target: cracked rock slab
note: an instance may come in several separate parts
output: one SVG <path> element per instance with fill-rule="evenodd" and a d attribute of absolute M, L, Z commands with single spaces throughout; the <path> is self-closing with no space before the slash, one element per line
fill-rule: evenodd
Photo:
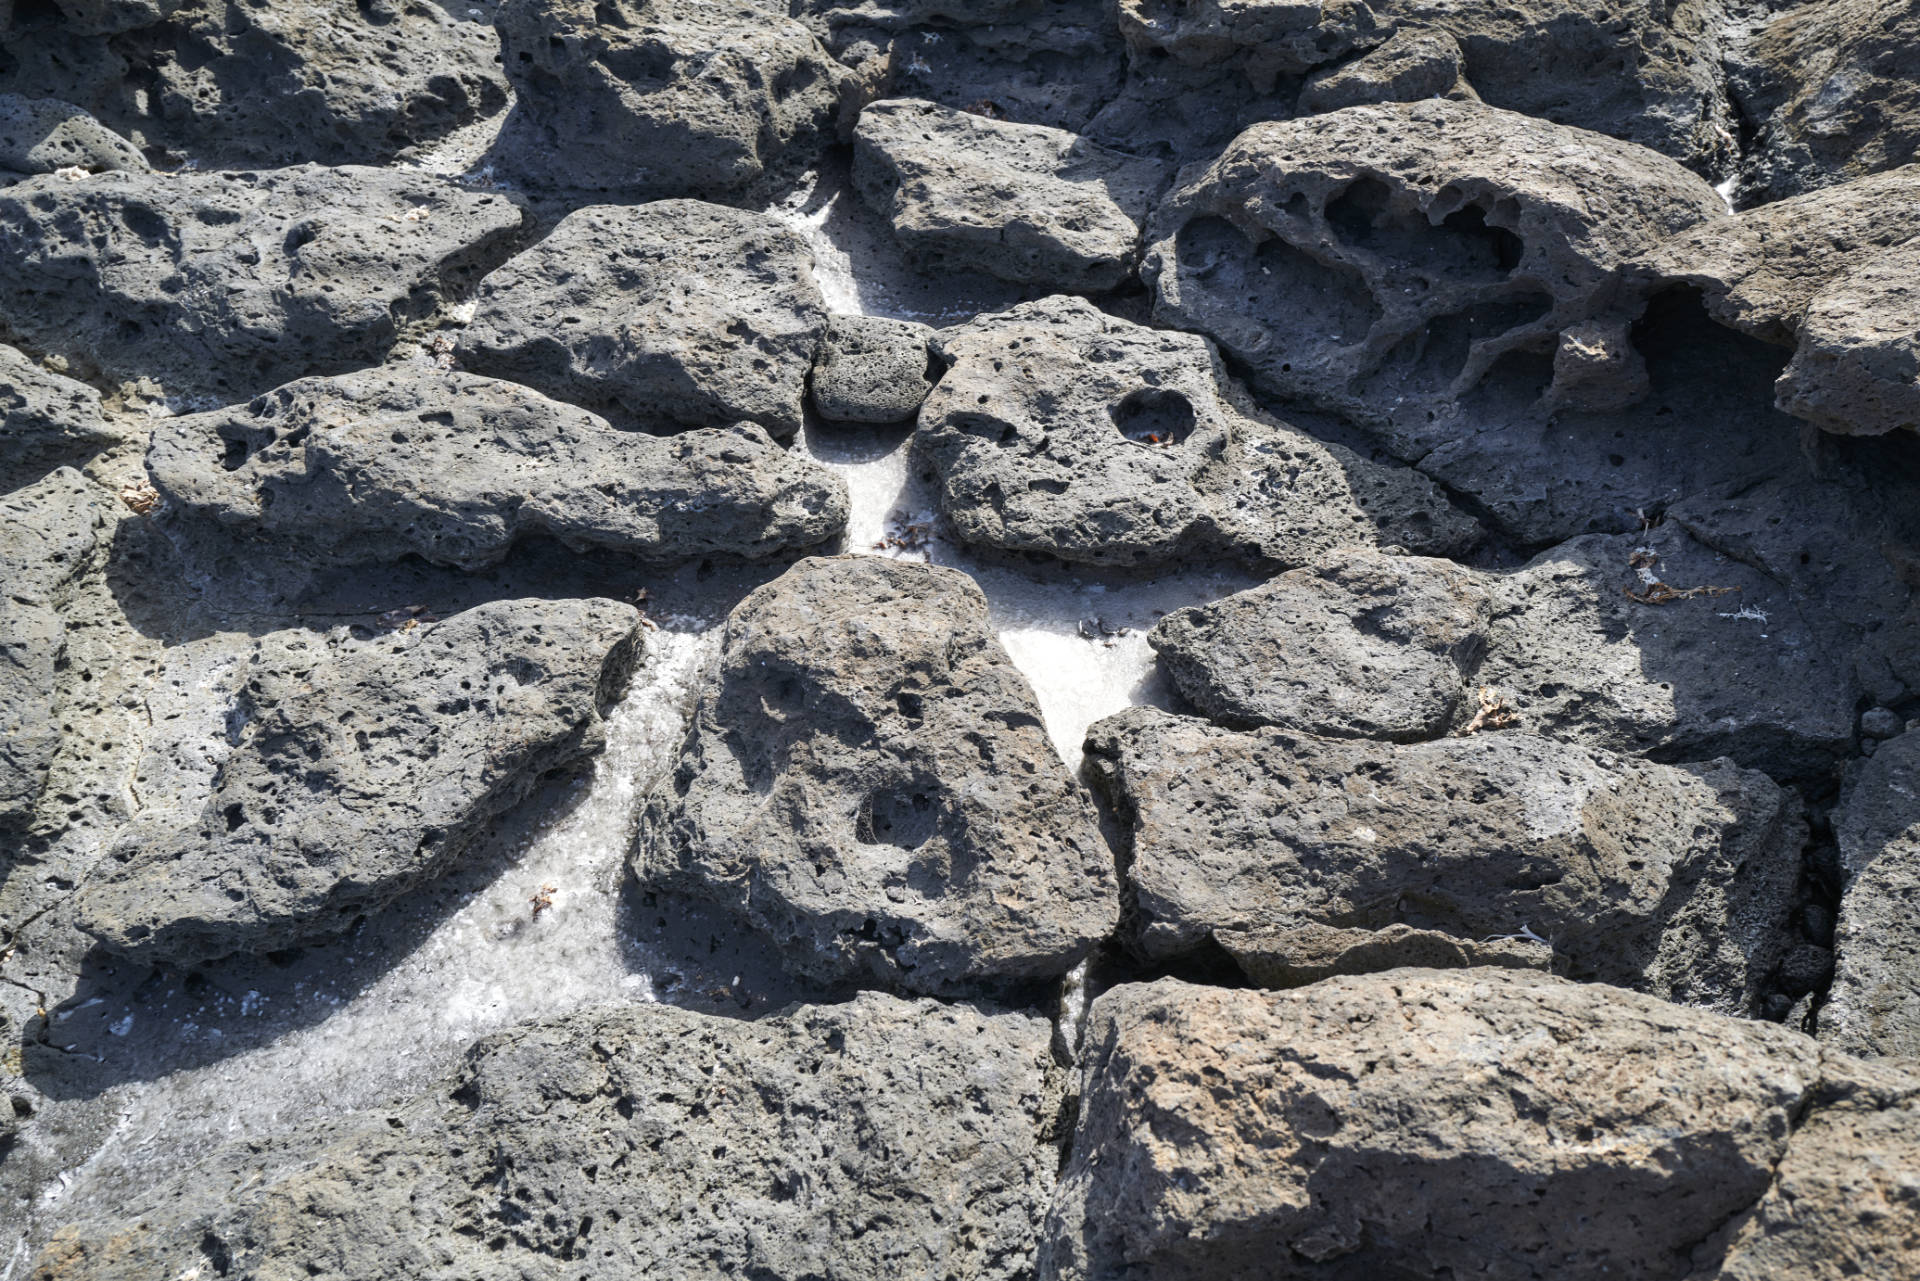
<path fill-rule="evenodd" d="M 1810 1038 L 1776 1027 L 1683 1008 L 1602 985 L 1580 985 L 1526 972 L 1405 970 L 1278 993 L 1196 987 L 1172 980 L 1120 986 L 1098 998 L 1089 1013 L 1082 1102 L 1070 1160 L 1046 1225 L 1038 1275 L 1051 1281 L 1073 1279 L 1468 1275 L 1516 1281 L 1607 1275 L 1755 1280 L 1775 1276 L 1902 1275 L 1912 1263 L 1916 1211 L 1910 1186 L 1920 1078 L 1822 1052 Z"/>
<path fill-rule="evenodd" d="M 1920 734 L 1911 731 L 1881 744 L 1873 756 L 1855 765 L 1832 819 L 1846 883 L 1840 907 L 1834 976 L 1827 1000 L 1817 1018 L 1822 1042 L 1852 1054 L 1920 1058 Z"/>
<path fill-rule="evenodd" d="M 406 324 L 426 318 L 502 253 L 522 223 L 521 209 L 501 195 L 469 191 L 434 177 L 395 170 L 304 166 L 271 171 L 170 174 L 105 173 L 77 181 L 42 175 L 0 191 L 0 305 L 15 336 L 41 349 L 83 359 L 115 378 L 152 378 L 177 395 L 233 401 L 301 376 L 378 362 Z"/>
<path fill-rule="evenodd" d="M 1118 911 L 1112 862 L 1089 802 L 1051 748 L 1033 694 L 993 634 L 984 596 L 968 577 L 952 569 L 872 557 L 808 559 L 748 597 L 729 617 L 718 668 L 702 693 L 675 771 L 647 802 L 632 863 L 641 884 L 722 903 L 777 946 L 791 971 L 820 981 L 867 980 L 925 992 L 952 992 L 991 982 L 1056 977 L 1073 968 L 1113 926 Z"/>
<path fill-rule="evenodd" d="M 1053 1137 L 1062 1098 L 1045 1019 L 868 993 L 834 1006 L 802 1006 L 750 1023 L 654 1004 L 608 1007 L 506 1031 L 476 1043 L 452 1077 L 394 1106 L 227 1148 L 151 1189 L 137 1211 L 64 1227 L 24 1274 L 40 1281 L 118 1281 L 199 1275 L 301 1276 L 323 1281 L 466 1281 L 590 1274 L 692 1278 L 830 1276 L 866 1281 L 1014 1280 L 1031 1275 L 1033 1249 L 1059 1160 Z"/>
<path fill-rule="evenodd" d="M 1419 473 L 1362 458 L 1262 415 L 1230 381 L 1213 347 L 1202 337 L 1139 326 L 1105 314 L 1083 300 L 1056 296 L 940 332 L 935 349 L 949 366 L 921 409 L 915 446 L 938 474 L 940 506 L 964 543 L 1005 552 L 1039 552 L 1078 564 L 1149 567 L 1199 555 L 1222 555 L 1263 564 L 1292 566 L 1344 545 L 1396 545 L 1427 554 L 1459 554 L 1476 543 L 1480 530 Z"/>
<path fill-rule="evenodd" d="M 901 99 L 873 103 L 864 109 L 854 134 L 854 184 L 865 204 L 890 221 L 896 238 L 927 272 L 981 271 L 1009 281 L 1068 292 L 1097 292 L 1113 289 L 1129 277 L 1138 252 L 1141 229 L 1153 201 L 1172 173 L 1168 165 L 1101 147 L 1064 130 L 1000 120 L 923 101 Z"/>
<path fill-rule="evenodd" d="M 799 429 L 807 377 L 826 327 L 825 306 L 812 274 L 812 253 L 798 233 L 764 215 L 693 200 L 664 200 L 637 206 L 594 206 L 572 212 L 544 239 L 482 280 L 473 319 L 459 335 L 458 358 L 465 368 L 532 386 L 545 394 L 659 431 L 751 421 L 782 438 Z"/>
<path fill-rule="evenodd" d="M 600 710 L 620 694 L 635 657 L 639 618 L 630 605 L 592 600 L 490 602 L 445 619 L 362 640 L 347 632 L 274 631 L 247 645 L 222 637 L 174 649 L 147 705 L 156 729 L 133 781 L 146 806 L 116 838 L 104 866 L 78 895 L 79 923 L 108 947 L 140 961 L 190 964 L 240 951 L 260 953 L 337 933 L 443 869 L 490 818 L 524 799 L 541 776 L 594 755 L 604 742 Z"/>
<path fill-rule="evenodd" d="M 37 479 L 53 465 L 79 460 L 120 439 L 102 417 L 99 394 L 89 386 L 55 372 L 12 347 L 0 343 L 0 492 Z"/>
<path fill-rule="evenodd" d="M 1516 934 L 1548 941 L 1557 971 L 1736 1014 L 1748 1013 L 1780 955 L 1806 831 L 1798 799 L 1761 774 L 1722 760 L 1679 767 L 1653 764 L 1512 731 L 1400 745 L 1317 738 L 1276 728 L 1240 733 L 1148 708 L 1134 708 L 1094 724 L 1086 741 L 1094 780 L 1130 834 L 1131 943 L 1142 956 L 1158 960 L 1198 949 L 1215 931 L 1380 930 L 1403 925 L 1472 942 Z"/>
<path fill-rule="evenodd" d="M 574 549 L 606 548 L 654 562 L 716 555 L 759 558 L 797 551 L 832 538 L 844 529 L 848 508 L 844 481 L 808 458 L 781 450 L 754 424 L 691 431 L 669 438 L 616 430 L 595 415 L 514 384 L 411 364 L 292 383 L 242 406 L 162 421 L 147 453 L 149 472 L 176 514 L 245 535 L 262 534 L 339 564 L 393 560 L 409 554 L 469 570 L 493 563 L 523 534 L 548 533 Z"/>

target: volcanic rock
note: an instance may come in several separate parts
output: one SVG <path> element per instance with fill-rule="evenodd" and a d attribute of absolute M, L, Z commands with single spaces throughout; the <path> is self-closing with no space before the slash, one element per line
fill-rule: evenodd
<path fill-rule="evenodd" d="M 810 380 L 811 401 L 821 416 L 835 422 L 894 423 L 912 419 L 933 385 L 928 344 L 934 332 L 924 325 L 881 317 L 837 315 L 830 318 Z"/>

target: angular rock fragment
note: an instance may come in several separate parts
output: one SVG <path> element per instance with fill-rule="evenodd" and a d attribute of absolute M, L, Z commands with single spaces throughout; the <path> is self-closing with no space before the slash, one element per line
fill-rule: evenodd
<path fill-rule="evenodd" d="M 979 270 L 1009 281 L 1068 292 L 1097 292 L 1114 288 L 1129 276 L 1139 248 L 1140 230 L 1156 195 L 1171 175 L 1170 166 L 1099 147 L 1063 130 L 1001 121 L 923 101 L 893 100 L 871 104 L 862 113 L 855 133 L 854 184 L 866 204 L 891 222 L 896 238 L 928 271 Z"/>
<path fill-rule="evenodd" d="M 1616 989 L 1503 970 L 1403 971 L 1278 992 L 1201 988 L 1170 980 L 1113 988 L 1091 1007 L 1078 1127 L 1049 1219 L 1037 1272 L 1048 1281 L 1107 1278 L 1483 1276 L 1525 1281 L 1604 1276 L 1734 1278 L 1900 1276 L 1912 1270 L 1918 1221 L 1910 1186 L 1920 1117 L 1920 1076 L 1831 1054 L 1786 1029 L 1680 1008 Z"/>
<path fill-rule="evenodd" d="M 753 421 L 782 437 L 799 430 L 806 380 L 826 323 L 824 303 L 811 273 L 812 254 L 798 233 L 764 215 L 691 200 L 665 200 L 638 206 L 594 206 L 568 214 L 547 237 L 485 278 L 478 292 L 476 314 L 459 338 L 458 359 L 469 369 L 522 383 L 550 395 L 661 431 Z"/>
<path fill-rule="evenodd" d="M 1319 735 L 1408 741 L 1436 737 L 1464 719 L 1469 684 L 1485 653 L 1491 609 L 1484 577 L 1443 560 L 1391 556 L 1351 547 L 1231 597 L 1173 612 L 1154 628 L 1148 639 L 1183 695 L 1207 716 L 1229 726 L 1273 725 Z"/>
<path fill-rule="evenodd" d="M 290 384 L 241 406 L 163 421 L 154 433 L 147 464 L 157 488 L 179 513 L 245 534 L 268 534 L 312 556 L 348 564 L 416 556 L 470 570 L 500 560 L 518 536 L 539 531 L 578 549 L 600 546 L 654 562 L 720 555 L 758 558 L 815 546 L 844 530 L 848 508 L 844 481 L 808 458 L 781 450 L 755 425 L 693 431 L 670 438 L 618 431 L 593 414 L 507 382 L 414 366 L 396 366 Z"/>
<path fill-rule="evenodd" d="M 1475 940 L 1436 930 L 1396 924 L 1377 929 L 1326 926 L 1266 927 L 1215 930 L 1212 937 L 1256 986 L 1279 988 L 1298 987 L 1340 975 L 1359 975 L 1400 968 L 1456 969 L 1477 966 L 1550 971 L 1554 952 L 1548 943 L 1521 933 Z"/>
<path fill-rule="evenodd" d="M 76 168 L 91 172 L 119 169 L 142 171 L 151 168 L 138 148 L 105 127 L 78 107 L 53 99 L 36 99 L 13 93 L 0 93 L 0 170 L 29 175 Z"/>
<path fill-rule="evenodd" d="M 1095 779 L 1132 835 L 1126 876 L 1133 910 L 1132 943 L 1145 958 L 1166 958 L 1200 947 L 1214 931 L 1381 930 L 1400 924 L 1469 941 L 1514 935 L 1548 941 L 1556 971 L 1732 1013 L 1749 1013 L 1780 955 L 1806 831 L 1798 800 L 1763 775 L 1722 760 L 1680 767 L 1657 765 L 1511 731 L 1400 745 L 1317 738 L 1277 728 L 1240 734 L 1150 708 L 1134 708 L 1093 725 L 1086 743 Z"/>
<path fill-rule="evenodd" d="M 12 489 L 36 479 L 54 464 L 77 460 L 118 439 L 102 417 L 98 393 L 86 385 L 49 370 L 16 349 L 0 343 L 0 491 Z"/>
<path fill-rule="evenodd" d="M 647 802 L 632 862 L 641 884 L 719 901 L 776 944 L 790 969 L 817 980 L 877 980 L 917 991 L 948 992 L 987 982 L 1057 976 L 1072 968 L 1113 925 L 1117 912 L 1112 862 L 1089 803 L 1052 751 L 1032 693 L 989 628 L 986 600 L 968 577 L 950 569 L 870 557 L 808 559 L 746 599 L 730 616 L 718 672 L 702 695 L 675 773 Z"/>
<path fill-rule="evenodd" d="M 1920 1058 L 1920 733 L 1911 731 L 1887 742 L 1856 766 L 1833 818 L 1846 884 L 1840 907 L 1834 975 L 1827 1001 L 1818 1014 L 1820 1040 L 1848 1053 Z"/>
<path fill-rule="evenodd" d="M 1816 297 L 1801 322 L 1797 351 L 1777 384 L 1780 408 L 1828 431 L 1843 434 L 1875 435 L 1897 430 L 1920 432 L 1920 287 L 1916 287 L 1916 272 L 1920 270 L 1920 242 L 1910 241 L 1873 257 L 1845 280 L 1833 284 Z"/>
<path fill-rule="evenodd" d="M 715 199 L 737 196 L 760 179 L 804 170 L 830 141 L 846 75 L 804 26 L 765 6 L 731 0 L 504 0 L 496 19 L 504 65 L 518 98 L 493 154 L 497 164 L 516 180 L 536 187 L 612 193 L 630 199 L 690 196 Z"/>
<path fill-rule="evenodd" d="M 1051 1027 L 1043 1018 L 864 993 L 841 1005 L 798 1007 L 756 1022 L 727 1020 L 654 1003 L 609 1007 L 501 1033 L 476 1044 L 455 1076 L 396 1106 L 310 1125 L 282 1136 L 231 1146 L 143 1194 L 139 1210 L 63 1228 L 24 1275 L 82 1281 L 213 1275 L 215 1259 L 235 1275 L 297 1275 L 328 1281 L 556 1275 L 561 1259 L 601 1276 L 939 1278 L 1013 1281 L 1031 1275 L 1033 1250 L 1059 1158 L 1051 1138 L 1062 1091 L 1050 1050 Z"/>
<path fill-rule="evenodd" d="M 258 953 L 337 933 L 443 869 L 486 822 L 524 798 L 541 776 L 595 754 L 604 742 L 599 710 L 619 694 L 634 660 L 639 617 L 629 605 L 592 600 L 490 602 L 446 619 L 365 640 L 297 631 L 269 633 L 243 651 L 217 638 L 176 649 L 148 707 L 156 729 L 134 782 L 148 806 L 120 833 L 106 864 L 78 897 L 81 926 L 110 948 L 141 961 L 190 964 L 240 951 Z"/>
<path fill-rule="evenodd" d="M 334 372 L 379 360 L 404 324 L 426 317 L 501 253 L 522 222 L 521 210 L 502 196 L 468 191 L 436 178 L 393 170 L 304 167 L 269 171 L 174 174 L 106 173 L 75 182 L 46 175 L 0 190 L 0 238 L 14 247 L 0 258 L 0 308 L 14 333 L 42 349 L 83 358 L 115 378 L 151 377 L 176 394 L 234 400 L 305 374 Z"/>
<path fill-rule="evenodd" d="M 913 418 L 933 385 L 928 344 L 934 332 L 926 325 L 880 317 L 837 315 L 830 318 L 810 380 L 810 396 L 816 410 L 830 421 L 879 424 L 901 422 Z"/>
<path fill-rule="evenodd" d="M 1406 28 L 1353 61 L 1317 73 L 1309 78 L 1298 99 L 1300 115 L 1323 113 L 1353 106 L 1391 102 L 1412 102 L 1432 98 L 1472 99 L 1478 97 L 1462 78 L 1462 54 L 1458 42 L 1446 31 Z"/>
<path fill-rule="evenodd" d="M 1336 547 L 1395 544 L 1420 553 L 1453 554 L 1474 545 L 1479 531 L 1428 480 L 1411 471 L 1368 461 L 1259 414 L 1229 380 L 1213 348 L 1202 338 L 1130 324 L 1077 299 L 1055 296 L 941 332 L 935 348 L 950 366 L 921 409 L 917 446 L 939 474 L 939 504 L 965 543 L 1011 552 L 1038 552 L 1076 563 L 1145 567 L 1197 555 L 1225 555 L 1261 563 L 1296 565 Z"/>

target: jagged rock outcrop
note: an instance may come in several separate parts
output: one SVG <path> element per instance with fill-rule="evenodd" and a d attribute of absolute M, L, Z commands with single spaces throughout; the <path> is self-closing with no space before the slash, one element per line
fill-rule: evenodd
<path fill-rule="evenodd" d="M 1144 567 L 1208 553 L 1276 565 L 1296 565 L 1335 547 L 1394 544 L 1431 555 L 1463 552 L 1478 540 L 1478 528 L 1417 472 L 1367 460 L 1262 415 L 1230 381 L 1215 350 L 1201 337 L 1151 329 L 1107 315 L 1083 300 L 1055 296 L 940 332 L 934 346 L 949 367 L 921 409 L 916 445 L 938 476 L 940 507 L 965 543 L 1001 551 L 1043 553 L 1076 563 Z"/>
<path fill-rule="evenodd" d="M 522 220 L 522 211 L 502 195 L 470 191 L 431 176 L 394 170 L 305 166 L 271 171 L 174 174 L 111 172 L 75 181 L 44 175 L 0 190 L 0 239 L 11 247 L 0 259 L 0 309 L 14 335 L 38 348 L 86 361 L 116 379 L 152 378 L 179 396 L 236 400 L 302 375 L 333 372 L 379 360 L 404 326 L 427 317 L 505 253 Z"/>
<path fill-rule="evenodd" d="M 1764 1277 L 1900 1276 L 1913 1269 L 1917 1212 L 1911 1190 L 1920 1076 L 1831 1054 L 1786 1029 L 1680 1008 L 1613 988 L 1503 970 L 1401 971 L 1280 992 L 1200 988 L 1170 980 L 1116 987 L 1091 1007 L 1078 1127 L 1043 1242 L 1038 1275 L 1051 1281 L 1149 1275 L 1156 1278 L 1476 1275 L 1515 1281 L 1606 1275 L 1757 1281 Z"/>
<path fill-rule="evenodd" d="M 842 1005 L 798 1007 L 757 1022 L 734 1021 L 652 1003 L 607 1007 L 502 1033 L 477 1043 L 453 1077 L 390 1108 L 310 1125 L 278 1139 L 231 1146 L 149 1190 L 139 1211 L 65 1228 L 24 1274 L 42 1281 L 124 1281 L 217 1272 L 273 1276 L 292 1268 L 319 1281 L 547 1276 L 584 1267 L 609 1275 L 844 1277 L 866 1280 L 962 1276 L 1007 1281 L 1027 1275 L 1059 1157 L 1051 1141 L 1062 1096 L 1044 1018 L 865 993 Z"/>
<path fill-rule="evenodd" d="M 133 784 L 147 804 L 115 841 L 106 864 L 77 898 L 81 926 L 115 951 L 142 961 L 188 964 L 240 951 L 262 952 L 337 933 L 443 869 L 488 820 L 521 800 L 541 777 L 599 751 L 604 741 L 600 710 L 621 693 L 637 652 L 638 614 L 630 605 L 590 600 L 489 602 L 440 621 L 362 640 L 347 632 L 272 631 L 249 645 L 221 637 L 176 648 L 147 702 L 154 729 Z"/>
<path fill-rule="evenodd" d="M 933 385 L 929 344 L 934 330 L 918 323 L 871 316 L 837 315 L 830 317 L 809 382 L 811 402 L 822 417 L 835 422 L 893 424 L 912 419 Z"/>
<path fill-rule="evenodd" d="M 1309 951 L 1321 951 L 1320 929 L 1354 931 L 1404 925 L 1473 942 L 1510 934 L 1547 940 L 1557 971 L 1733 1013 L 1752 1011 L 1781 953 L 1807 829 L 1798 800 L 1763 775 L 1722 760 L 1679 767 L 1653 764 L 1512 731 L 1400 745 L 1319 738 L 1279 728 L 1240 733 L 1148 708 L 1135 708 L 1094 724 L 1086 740 L 1092 775 L 1128 832 L 1129 944 L 1153 960 L 1193 951 L 1218 930 L 1278 935 L 1305 927 Z"/>
<path fill-rule="evenodd" d="M 0 93 L 0 170 L 25 175 L 52 173 L 65 169 L 80 169 L 91 173 L 117 169 L 143 171 L 151 168 L 138 148 L 105 127 L 82 109 L 56 99 L 32 98 L 14 93 Z"/>
<path fill-rule="evenodd" d="M 513 381 L 654 431 L 752 421 L 783 438 L 799 429 L 807 377 L 826 324 L 825 306 L 811 274 L 812 254 L 798 233 L 766 216 L 693 200 L 664 200 L 637 206 L 593 206 L 570 213 L 545 238 L 486 277 L 477 292 L 476 313 L 458 339 L 458 359 L 467 368 Z"/>
<path fill-rule="evenodd" d="M 1845 884 L 1839 915 L 1833 983 L 1817 1018 L 1821 1041 L 1850 1053 L 1920 1059 L 1920 733 L 1909 731 L 1880 745 L 1872 757 L 1856 765 L 1832 818 Z"/>
<path fill-rule="evenodd" d="M 86 385 L 48 369 L 16 349 L 0 343 L 0 491 L 9 490 L 36 479 L 56 464 L 80 460 L 119 438 L 102 417 L 99 393 Z"/>
<path fill-rule="evenodd" d="M 1405 28 L 1353 60 L 1310 75 L 1298 98 L 1299 114 L 1318 114 L 1353 106 L 1391 102 L 1412 102 L 1431 98 L 1478 99 L 1473 89 L 1462 78 L 1463 55 L 1459 43 L 1447 31 Z"/>
<path fill-rule="evenodd" d="M 1090 805 L 1050 746 L 1031 691 L 989 628 L 986 599 L 968 577 L 954 570 L 874 557 L 807 559 L 749 597 L 729 617 L 718 670 L 701 696 L 678 766 L 648 801 L 632 860 L 640 883 L 720 902 L 775 944 L 789 969 L 820 981 L 865 979 L 925 992 L 950 992 L 993 981 L 1055 977 L 1072 968 L 1113 925 L 1118 911 L 1112 863 Z"/>
<path fill-rule="evenodd" d="M 781 450 L 754 424 L 692 431 L 668 438 L 615 430 L 599 417 L 514 384 L 415 365 L 296 382 L 233 408 L 167 420 L 155 429 L 148 456 L 149 473 L 176 513 L 244 535 L 265 534 L 307 555 L 342 563 L 392 561 L 409 554 L 471 570 L 499 560 L 522 534 L 546 533 L 577 549 L 603 547 L 655 562 L 719 555 L 759 558 L 816 546 L 844 530 L 849 506 L 844 481 L 808 458 Z"/>
<path fill-rule="evenodd" d="M 1115 288 L 1130 276 L 1139 248 L 1141 227 L 1159 191 L 1171 177 L 1171 166 L 1100 147 L 1064 130 L 1003 121 L 922 101 L 892 100 L 871 104 L 862 112 L 854 136 L 854 184 L 867 205 L 889 221 L 899 242 L 926 271 L 981 271 L 1012 282 L 1066 292 L 1098 292 Z"/>

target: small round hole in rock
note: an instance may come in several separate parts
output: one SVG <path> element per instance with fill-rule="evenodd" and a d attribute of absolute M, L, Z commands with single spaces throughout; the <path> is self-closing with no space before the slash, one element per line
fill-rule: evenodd
<path fill-rule="evenodd" d="M 856 838 L 865 844 L 890 844 L 905 850 L 917 849 L 935 834 L 937 814 L 933 799 L 925 793 L 888 791 L 873 794 L 862 800 L 856 816 Z"/>
<path fill-rule="evenodd" d="M 1143 389 L 1130 394 L 1111 410 L 1111 415 L 1121 434 L 1136 443 L 1164 446 L 1184 443 L 1192 433 L 1196 421 L 1193 407 L 1187 397 L 1179 392 L 1161 389 Z"/>

